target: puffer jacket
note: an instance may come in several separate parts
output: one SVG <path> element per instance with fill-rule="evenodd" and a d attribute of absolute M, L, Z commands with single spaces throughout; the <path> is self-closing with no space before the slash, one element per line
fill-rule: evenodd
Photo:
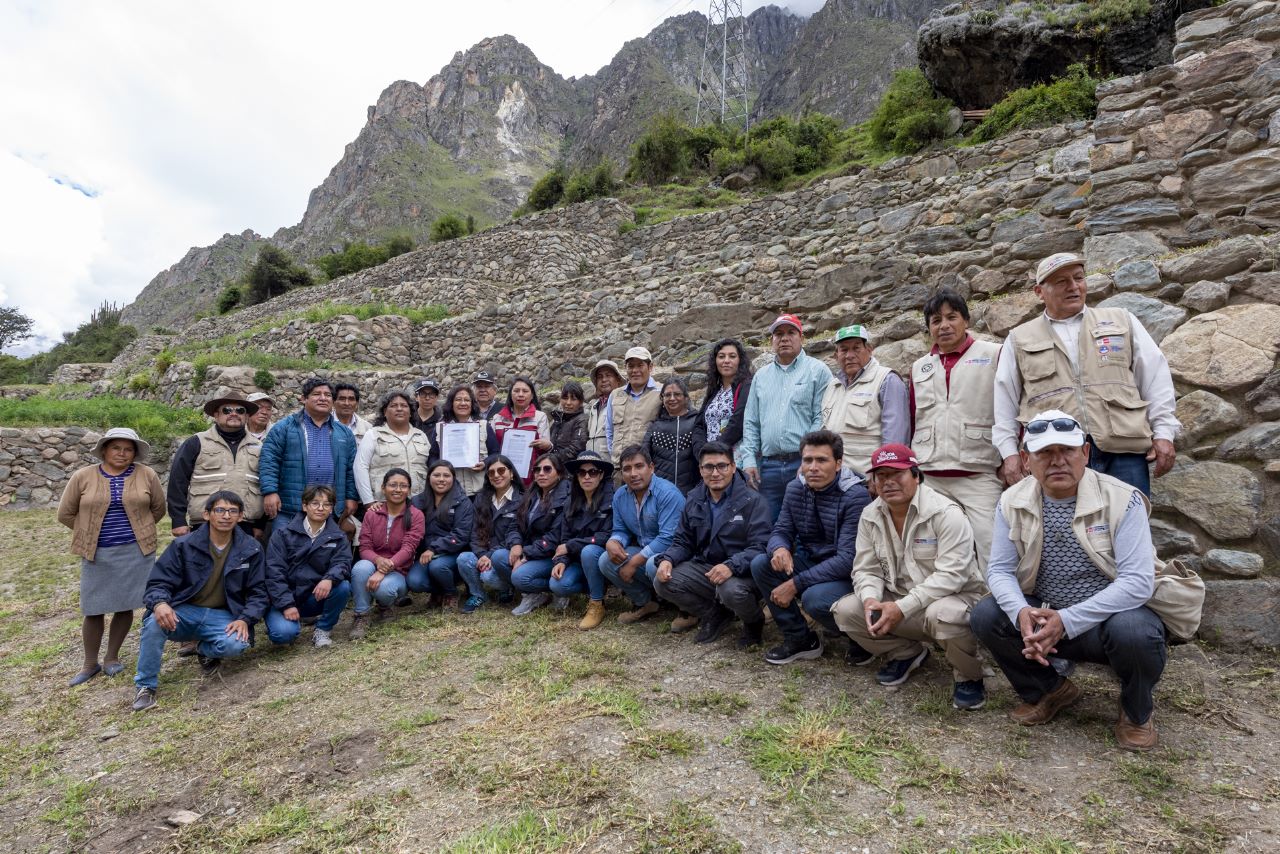
<path fill-rule="evenodd" d="M 549 455 L 559 460 L 562 464 L 566 464 L 585 449 L 587 440 L 587 418 L 583 411 L 573 414 L 567 414 L 557 409 L 550 414 L 550 439 L 553 445 Z"/>
<path fill-rule="evenodd" d="M 306 516 L 300 513 L 288 525 L 275 528 L 267 547 L 266 562 L 266 584 L 272 607 L 282 611 L 304 600 L 321 580 L 327 579 L 336 584 L 349 578 L 352 564 L 351 550 L 345 534 L 331 517 L 327 518 L 323 530 L 313 539 L 305 529 Z"/>
<path fill-rule="evenodd" d="M 474 521 L 474 506 L 456 479 L 452 488 L 439 505 L 435 505 L 434 496 L 429 489 L 413 497 L 410 503 L 422 512 L 425 522 L 423 537 L 417 549 L 418 556 L 429 549 L 436 556 L 455 555 L 466 551 L 470 543 Z"/>
<path fill-rule="evenodd" d="M 551 549 L 544 554 L 539 544 L 547 534 L 555 528 L 569 501 L 571 482 L 568 478 L 561 480 L 553 489 L 549 499 L 537 500 L 537 505 L 530 508 L 523 524 L 518 524 L 519 540 L 523 547 L 525 557 L 532 560 L 549 558 L 554 550 L 554 543 Z M 539 491 L 536 486 L 526 492 L 522 501 L 534 501 Z M 519 523 L 519 511 L 516 519 Z"/>
<path fill-rule="evenodd" d="M 293 514 L 301 513 L 301 494 L 307 485 L 306 472 L 307 446 L 302 419 L 308 417 L 304 410 L 284 418 L 274 424 L 264 440 L 259 460 L 259 481 L 263 497 L 277 493 L 281 502 L 281 512 Z M 354 435 L 331 414 L 328 421 L 332 428 L 331 446 L 334 474 L 333 487 L 336 493 L 335 514 L 344 513 L 346 500 L 359 500 L 353 469 L 356 446 Z"/>
<path fill-rule="evenodd" d="M 859 523 L 863 511 L 872 500 L 861 476 L 847 468 L 842 468 L 838 477 L 822 491 L 812 490 L 803 479 L 798 477 L 787 485 L 782 505 L 765 553 L 770 556 L 778 549 L 785 548 L 794 553 L 799 546 L 807 552 L 811 564 L 808 569 L 792 575 L 798 592 L 822 582 L 851 579 Z"/>
<path fill-rule="evenodd" d="M 656 474 L 674 484 L 686 495 L 701 482 L 698 466 L 698 453 L 706 442 L 704 421 L 700 413 L 693 412 L 680 416 L 671 416 L 663 409 L 644 435 L 643 444 L 653 458 Z"/>

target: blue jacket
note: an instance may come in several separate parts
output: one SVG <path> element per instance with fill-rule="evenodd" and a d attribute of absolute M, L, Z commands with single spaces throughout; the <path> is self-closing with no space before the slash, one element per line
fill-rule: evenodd
<path fill-rule="evenodd" d="M 155 563 L 148 579 L 144 595 L 144 605 L 149 611 L 162 602 L 175 607 L 188 601 L 201 590 L 210 577 L 213 567 L 209 534 L 210 528 L 207 524 L 174 540 Z M 233 618 L 245 621 L 250 627 L 264 616 L 269 604 L 262 547 L 253 537 L 237 526 L 233 531 L 223 574 L 227 607 Z"/>
<path fill-rule="evenodd" d="M 514 487 L 510 496 L 500 509 L 492 510 L 491 538 L 484 542 L 480 542 L 479 535 L 474 524 L 471 537 L 470 551 L 478 557 L 489 556 L 495 551 L 504 549 L 509 550 L 512 546 L 521 543 L 517 520 L 517 510 L 523 493 Z M 483 489 L 472 499 L 473 509 L 482 501 L 492 501 Z"/>
<path fill-rule="evenodd" d="M 425 531 L 418 548 L 418 555 L 430 549 L 435 556 L 456 555 L 467 550 L 471 539 L 474 522 L 474 506 L 456 479 L 453 486 L 438 507 L 434 501 L 434 497 L 429 488 L 411 499 L 411 504 L 422 512 L 425 520 Z"/>
<path fill-rule="evenodd" d="M 259 480 L 263 495 L 279 494 L 282 513 L 296 514 L 302 512 L 301 495 L 306 487 L 306 441 L 301 419 L 308 417 L 303 410 L 277 422 L 265 437 L 259 460 Z M 347 499 L 358 500 L 353 471 L 353 462 L 356 450 L 354 435 L 331 414 L 329 420 L 332 430 L 331 445 L 334 469 L 334 482 L 332 486 L 336 493 L 335 514 L 342 514 Z"/>
<path fill-rule="evenodd" d="M 765 553 L 770 556 L 779 548 L 786 548 L 794 554 L 798 547 L 802 547 L 810 560 L 809 568 L 793 575 L 797 592 L 823 582 L 851 579 L 858 525 L 863 510 L 872 500 L 860 475 L 847 468 L 842 468 L 838 477 L 822 491 L 814 491 L 799 477 L 787 485 L 782 505 Z"/>
<path fill-rule="evenodd" d="M 326 519 L 325 527 L 313 540 L 305 529 L 305 514 L 299 514 L 286 526 L 275 527 L 267 547 L 265 572 L 267 589 L 272 607 L 282 611 L 304 601 L 318 583 L 327 578 L 335 585 L 349 578 L 352 562 L 352 554 L 349 541 L 332 517 Z"/>
<path fill-rule="evenodd" d="M 594 510 L 586 505 L 574 511 L 571 506 L 571 500 L 567 503 L 554 528 L 536 542 L 533 547 L 542 558 L 552 558 L 557 547 L 565 544 L 567 554 L 555 561 L 568 564 L 579 560 L 582 550 L 589 545 L 603 546 L 611 536 L 613 526 L 612 499 L 615 489 L 610 479 L 600 485 L 600 500 Z"/>
<path fill-rule="evenodd" d="M 736 576 L 749 576 L 752 559 L 762 554 L 770 533 L 771 515 L 767 503 L 760 494 L 749 486 L 742 474 L 737 473 L 718 509 L 713 513 L 711 498 L 705 484 L 699 485 L 689 493 L 671 546 L 655 559 L 655 565 L 666 559 L 674 565 L 693 559 L 713 565 L 725 563 Z"/>
<path fill-rule="evenodd" d="M 539 502 L 537 507 L 529 511 L 523 525 L 520 526 L 520 540 L 525 558 L 532 560 L 546 559 L 551 557 L 558 542 L 549 540 L 548 535 L 554 531 L 569 502 L 571 483 L 570 478 L 563 478 L 553 490 L 549 500 Z M 522 501 L 533 501 L 532 496 L 540 492 L 535 485 L 526 491 Z"/>
<path fill-rule="evenodd" d="M 613 529 L 610 538 L 616 540 L 624 547 L 638 546 L 646 559 L 669 549 L 685 503 L 685 497 L 673 483 L 655 475 L 652 479 L 638 519 L 635 499 L 630 489 L 625 487 L 616 489 L 613 496 Z"/>

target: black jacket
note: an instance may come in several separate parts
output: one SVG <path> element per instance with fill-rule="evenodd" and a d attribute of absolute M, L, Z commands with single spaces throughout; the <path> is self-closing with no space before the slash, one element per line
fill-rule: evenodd
<path fill-rule="evenodd" d="M 745 408 L 748 398 L 752 379 L 748 378 L 737 385 L 733 387 L 734 399 L 733 412 L 717 440 L 731 447 L 735 446 L 742 441 Z M 719 390 L 718 386 L 709 388 L 699 413 L 705 417 L 706 407 Z"/>
<path fill-rule="evenodd" d="M 321 580 L 327 578 L 336 585 L 349 578 L 352 564 L 352 553 L 348 540 L 331 515 L 327 519 L 324 527 L 313 541 L 305 529 L 305 514 L 298 514 L 288 525 L 274 528 L 266 553 L 265 581 L 272 608 L 282 611 L 303 601 Z"/>
<path fill-rule="evenodd" d="M 792 575 L 798 592 L 818 583 L 837 580 L 850 581 L 856 548 L 857 529 L 861 514 L 872 499 L 860 475 L 843 467 L 836 479 L 822 491 L 813 491 L 801 478 L 794 479 L 787 485 L 780 511 L 766 550 L 770 557 L 778 548 L 785 548 L 794 553 L 799 545 L 809 554 L 810 569 Z"/>
<path fill-rule="evenodd" d="M 554 448 L 548 453 L 565 465 L 585 449 L 587 438 L 587 420 L 584 411 L 569 415 L 560 410 L 555 410 L 549 415 L 550 427 L 550 439 Z"/>
<path fill-rule="evenodd" d="M 545 551 L 545 557 L 551 557 L 559 545 L 564 544 L 568 555 L 556 561 L 568 564 L 579 560 L 582 551 L 586 546 L 594 544 L 602 547 L 610 538 L 613 524 L 612 505 L 614 486 L 611 480 L 605 479 L 600 486 L 601 496 L 595 511 L 585 506 L 572 513 L 568 504 L 558 520 L 555 529 L 537 543 L 541 551 Z"/>
<path fill-rule="evenodd" d="M 173 541 L 156 562 L 149 577 L 144 595 L 144 606 L 150 611 L 163 602 L 175 607 L 188 601 L 201 590 L 212 572 L 213 560 L 210 551 L 210 525 L 203 525 L 198 529 Z M 224 568 L 224 588 L 228 608 L 234 619 L 244 620 L 250 627 L 264 616 L 269 604 L 262 547 L 254 538 L 237 527 L 233 534 Z"/>
<path fill-rule="evenodd" d="M 670 416 L 663 408 L 646 433 L 642 443 L 653 458 L 656 474 L 674 484 L 687 496 L 691 490 L 701 483 L 697 458 L 698 453 L 705 442 L 705 425 L 699 412 L 676 417 Z"/>
<path fill-rule="evenodd" d="M 424 534 L 417 551 L 419 555 L 430 549 L 435 556 L 459 554 L 467 550 L 470 544 L 474 522 L 474 506 L 456 479 L 452 488 L 439 505 L 435 504 L 433 493 L 428 489 L 412 498 L 410 503 L 422 512 L 425 520 Z"/>
<path fill-rule="evenodd" d="M 688 496 L 671 547 L 653 560 L 656 567 L 662 560 L 669 560 L 674 565 L 690 560 L 702 561 L 712 565 L 724 563 L 738 576 L 749 576 L 751 561 L 762 553 L 770 532 L 771 516 L 767 503 L 760 494 L 749 486 L 742 474 L 737 473 L 719 507 L 713 515 L 710 494 L 705 484 L 698 485 Z"/>
<path fill-rule="evenodd" d="M 520 490 L 513 489 L 510 498 L 502 508 L 495 511 L 491 508 L 491 536 L 487 542 L 480 542 L 477 523 L 473 525 L 469 550 L 479 557 L 488 556 L 491 552 L 502 549 L 508 549 L 521 542 L 517 521 L 517 510 L 523 494 Z M 472 499 L 473 513 L 478 514 L 477 508 L 482 501 L 492 501 L 483 489 Z"/>
<path fill-rule="evenodd" d="M 570 479 L 564 478 L 556 485 L 549 500 L 540 500 L 536 508 L 530 510 L 523 526 L 520 526 L 520 541 L 524 548 L 524 556 L 531 560 L 550 558 L 558 541 L 552 542 L 549 550 L 544 548 L 543 543 L 548 535 L 554 530 L 568 504 L 571 487 Z M 525 492 L 525 500 L 532 501 L 539 491 L 535 485 Z"/>

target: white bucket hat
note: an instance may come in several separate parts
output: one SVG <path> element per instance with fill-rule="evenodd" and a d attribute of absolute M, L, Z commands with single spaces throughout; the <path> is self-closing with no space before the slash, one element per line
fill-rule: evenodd
<path fill-rule="evenodd" d="M 129 428 L 121 427 L 114 427 L 107 430 L 98 441 L 92 452 L 95 457 L 102 461 L 104 447 L 111 441 L 117 439 L 127 439 L 134 442 L 136 451 L 135 462 L 142 462 L 146 460 L 150 450 L 150 444 L 139 437 L 135 431 Z"/>

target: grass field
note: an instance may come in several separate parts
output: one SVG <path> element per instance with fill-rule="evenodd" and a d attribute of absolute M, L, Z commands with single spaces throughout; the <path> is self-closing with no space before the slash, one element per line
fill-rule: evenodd
<path fill-rule="evenodd" d="M 77 560 L 67 554 L 69 536 L 48 511 L 0 512 L 0 673 L 0 851 L 192 852 L 927 851 L 1019 852 L 1275 850 L 1280 844 L 1280 685 L 1275 656 L 1237 655 L 1189 646 L 1175 649 L 1156 706 L 1163 746 L 1147 757 L 1124 754 L 1111 741 L 1117 686 L 1101 668 L 1079 671 L 1087 696 L 1050 727 L 1021 730 L 1004 717 L 1014 698 L 1002 679 L 991 678 L 988 708 L 966 715 L 950 709 L 950 675 L 933 659 L 898 692 L 879 689 L 868 670 L 847 668 L 834 648 L 821 660 L 778 669 L 734 648 L 732 635 L 708 648 L 667 632 L 660 621 L 623 628 L 611 617 L 594 633 L 577 632 L 578 602 L 566 617 L 543 610 L 520 620 L 492 606 L 473 616 L 424 612 L 421 601 L 351 644 L 344 616 L 331 649 L 297 648 L 272 650 L 262 636 L 252 653 L 204 679 L 195 663 L 166 654 L 157 709 L 136 716 L 128 711 L 137 632 L 125 645 L 126 675 L 65 688 L 79 664 Z M 182 809 L 199 816 L 179 829 L 166 822 Z"/>

